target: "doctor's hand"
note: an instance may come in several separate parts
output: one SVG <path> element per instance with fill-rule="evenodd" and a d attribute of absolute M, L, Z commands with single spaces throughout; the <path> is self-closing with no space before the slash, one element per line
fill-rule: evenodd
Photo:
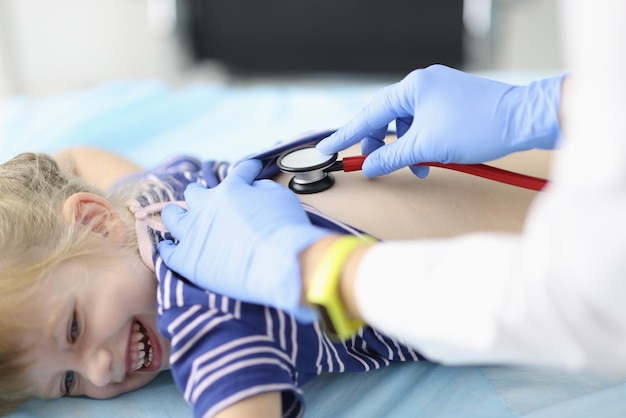
<path fill-rule="evenodd" d="M 536 148 L 553 149 L 560 135 L 559 116 L 562 76 L 541 80 L 526 86 L 515 86 L 471 75 L 440 65 L 434 65 L 427 68 L 413 71 L 400 82 L 382 89 L 359 114 L 336 132 L 316 145 L 318 150 L 326 154 L 332 154 L 361 141 L 362 154 L 368 155 L 363 165 L 363 173 L 369 177 L 384 175 L 408 165 L 418 177 L 424 178 L 428 173 L 428 167 L 414 165 L 421 162 L 458 163 L 465 164 L 480 163 L 498 158 L 513 152 Z M 388 124 L 395 120 L 398 139 L 389 144 L 383 142 L 387 132 Z"/>
<path fill-rule="evenodd" d="M 312 321 L 317 317 L 312 309 L 300 306 L 301 292 L 301 279 L 298 255 L 302 250 L 330 232 L 311 224 L 297 197 L 286 188 L 270 180 L 255 180 L 261 170 L 261 162 L 257 160 L 247 160 L 236 166 L 219 186 L 208 190 L 197 184 L 189 184 L 184 194 L 188 208 L 187 212 L 175 204 L 164 207 L 162 218 L 165 225 L 179 242 L 162 241 L 157 249 L 166 265 L 200 287 L 248 302 L 270 305 L 286 310 L 302 321 Z"/>

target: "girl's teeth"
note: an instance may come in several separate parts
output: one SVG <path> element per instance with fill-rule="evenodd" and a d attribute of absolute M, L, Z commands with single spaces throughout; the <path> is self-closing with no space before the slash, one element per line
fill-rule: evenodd
<path fill-rule="evenodd" d="M 152 347 L 149 347 L 148 351 L 139 351 L 138 356 L 138 362 L 139 366 L 143 366 L 146 367 L 150 365 L 153 359 L 153 354 Z"/>
<path fill-rule="evenodd" d="M 133 371 L 139 370 L 143 367 L 148 367 L 151 363 L 153 359 L 153 350 L 151 345 L 151 341 L 141 331 L 141 327 L 139 323 L 135 323 L 133 326 L 135 333 L 134 338 L 137 343 L 136 348 L 137 355 L 133 355 L 134 364 Z"/>

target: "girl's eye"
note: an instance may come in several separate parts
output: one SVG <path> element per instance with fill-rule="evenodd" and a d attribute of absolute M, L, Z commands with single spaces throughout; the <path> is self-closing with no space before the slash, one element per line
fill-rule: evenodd
<path fill-rule="evenodd" d="M 73 311 L 68 331 L 68 339 L 71 343 L 75 343 L 79 335 L 79 326 L 76 311 Z M 63 388 L 64 396 L 70 396 L 75 383 L 76 377 L 75 372 L 71 371 L 67 371 L 64 376 L 63 383 Z"/>
<path fill-rule="evenodd" d="M 64 396 L 69 396 L 71 395 L 71 391 L 75 381 L 75 373 L 72 371 L 67 371 L 64 378 L 63 386 Z"/>
<path fill-rule="evenodd" d="M 70 327 L 68 334 L 69 342 L 70 340 L 73 344 L 75 342 L 77 338 L 79 333 L 79 329 L 77 317 L 76 312 L 74 312 L 72 316 Z"/>

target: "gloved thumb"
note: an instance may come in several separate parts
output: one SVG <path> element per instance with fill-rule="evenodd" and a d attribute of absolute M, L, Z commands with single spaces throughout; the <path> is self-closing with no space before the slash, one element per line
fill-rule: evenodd
<path fill-rule="evenodd" d="M 384 125 L 384 127 L 377 129 L 372 132 L 366 137 L 361 141 L 361 151 L 363 155 L 368 155 L 377 149 L 385 145 L 384 141 L 387 133 L 388 127 Z"/>
<path fill-rule="evenodd" d="M 169 204 L 164 207 L 161 213 L 161 217 L 163 222 L 165 226 L 175 238 L 181 239 L 185 231 L 185 227 L 183 225 L 183 221 L 187 212 L 176 204 Z"/>
<path fill-rule="evenodd" d="M 164 240 L 159 243 L 157 247 L 158 252 L 161 257 L 165 263 L 168 267 L 172 260 L 176 249 L 176 245 L 170 240 Z"/>
<path fill-rule="evenodd" d="M 263 166 L 262 162 L 259 160 L 253 159 L 249 159 L 241 162 L 236 165 L 228 174 L 228 175 L 224 181 L 242 181 L 249 185 L 251 185 L 256 178 L 261 173 Z"/>

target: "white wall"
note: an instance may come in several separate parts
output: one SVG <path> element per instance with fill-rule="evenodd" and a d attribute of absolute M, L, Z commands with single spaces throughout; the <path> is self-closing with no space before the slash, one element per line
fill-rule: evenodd
<path fill-rule="evenodd" d="M 160 28 L 155 26 L 154 15 L 154 5 L 164 1 L 150 0 L 0 0 L 0 65 L 0 90 L 22 93 L 42 94 L 70 89 L 80 88 L 120 77 L 169 78 L 177 69 L 178 62 L 173 58 L 173 41 L 165 32 L 162 24 Z"/>
<path fill-rule="evenodd" d="M 0 96 L 8 94 L 46 94 L 89 86 L 118 78 L 159 78 L 171 83 L 184 82 L 189 76 L 189 68 L 185 68 L 184 57 L 169 32 L 168 21 L 175 0 L 0 0 Z M 493 2 L 496 11 L 494 53 L 491 61 L 495 69 L 551 69 L 561 66 L 556 25 L 555 0 L 484 0 Z M 204 79 L 224 75 L 206 66 L 194 69 L 194 78 Z"/>
<path fill-rule="evenodd" d="M 495 17 L 494 28 L 496 36 L 494 41 L 493 66 L 497 69 L 554 69 L 561 68 L 563 64 L 563 57 L 561 57 L 559 20 L 557 12 L 559 0 L 494 0 L 494 7 Z"/>
<path fill-rule="evenodd" d="M 8 32 L 6 6 L 5 2 L 0 1 L 0 98 L 11 93 L 11 87 L 12 83 L 9 77 L 8 70 L 8 65 L 6 53 L 7 52 L 6 47 L 2 47 L 8 44 L 7 36 Z"/>

